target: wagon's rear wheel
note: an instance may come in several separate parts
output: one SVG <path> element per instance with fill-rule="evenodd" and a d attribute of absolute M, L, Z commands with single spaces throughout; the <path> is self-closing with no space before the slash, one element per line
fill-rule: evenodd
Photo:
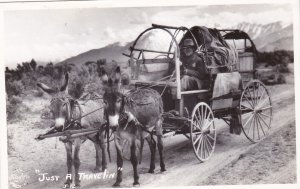
<path fill-rule="evenodd" d="M 216 130 L 214 122 L 214 118 L 213 113 L 211 109 L 206 103 L 202 102 L 200 102 L 194 107 L 190 123 L 191 124 L 190 129 L 190 137 L 194 152 L 196 156 L 199 160 L 203 162 L 209 159 L 211 156 L 215 148 L 216 142 Z"/>
<path fill-rule="evenodd" d="M 242 124 L 242 129 L 245 135 L 250 141 L 254 143 L 259 141 L 263 139 L 267 136 L 269 131 L 271 127 L 272 117 L 272 103 L 268 91 L 263 83 L 257 80 L 252 80 L 254 81 L 249 82 L 245 88 L 241 96 L 240 103 L 241 120 Z"/>

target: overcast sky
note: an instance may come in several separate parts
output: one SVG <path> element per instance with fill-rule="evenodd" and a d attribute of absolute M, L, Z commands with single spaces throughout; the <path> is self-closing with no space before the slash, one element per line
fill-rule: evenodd
<path fill-rule="evenodd" d="M 100 48 L 112 43 L 117 42 L 126 43 L 134 40 L 138 34 L 148 27 L 153 23 L 177 26 L 185 25 L 183 26 L 204 25 L 210 27 L 229 28 L 241 22 L 245 22 L 261 24 L 266 24 L 279 21 L 286 25 L 292 23 L 292 8 L 288 5 L 225 5 L 220 6 L 177 7 L 125 8 L 78 9 L 58 10 L 30 10 L 8 11 L 4 13 L 5 56 L 6 66 L 15 67 L 17 63 L 27 61 L 33 58 L 39 61 L 49 62 L 50 61 L 57 62 L 91 49 Z"/>

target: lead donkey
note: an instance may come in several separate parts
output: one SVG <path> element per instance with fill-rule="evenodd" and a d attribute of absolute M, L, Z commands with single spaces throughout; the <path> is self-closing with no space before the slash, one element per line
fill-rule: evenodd
<path fill-rule="evenodd" d="M 164 162 L 163 153 L 162 128 L 162 121 L 163 105 L 161 97 L 157 91 L 150 89 L 137 89 L 131 92 L 127 95 L 125 95 L 120 92 L 121 78 L 120 67 L 118 67 L 108 74 L 103 68 L 101 76 L 105 93 L 104 93 L 103 98 L 105 105 L 105 115 L 108 121 L 110 127 L 114 133 L 114 137 L 117 154 L 117 176 L 115 184 L 112 186 L 120 186 L 122 179 L 122 169 L 123 165 L 122 150 L 122 142 L 126 139 L 129 143 L 131 156 L 130 159 L 133 167 L 134 175 L 134 181 L 133 185 L 139 185 L 139 177 L 137 171 L 137 164 L 138 164 L 136 152 L 137 142 L 139 139 L 142 147 L 143 140 L 146 139 L 149 145 L 151 154 L 151 159 L 149 173 L 154 173 L 155 165 L 155 160 L 156 144 L 159 150 L 161 171 L 166 171 Z M 153 137 L 153 131 L 155 130 L 157 138 L 157 144 Z"/>
<path fill-rule="evenodd" d="M 99 127 L 101 127 L 101 123 L 104 123 L 103 118 L 103 109 L 96 111 L 91 114 L 86 115 L 86 114 L 100 108 L 98 107 L 102 105 L 102 100 L 89 100 L 82 103 L 81 101 L 74 99 L 69 96 L 67 88 L 69 79 L 68 74 L 65 74 L 65 82 L 63 86 L 59 89 L 50 88 L 46 85 L 42 83 L 38 83 L 37 86 L 47 93 L 52 96 L 51 102 L 49 107 L 54 119 L 55 123 L 54 127 L 56 131 L 60 131 L 80 129 L 95 128 L 100 128 L 100 133 L 92 134 L 83 137 L 71 139 L 63 139 L 63 140 L 67 154 L 67 171 L 69 175 L 72 175 L 72 167 L 74 164 L 75 174 L 75 187 L 80 187 L 80 179 L 78 174 L 80 165 L 79 153 L 82 140 L 89 139 L 93 142 L 96 150 L 96 166 L 95 171 L 101 171 L 100 150 L 101 148 L 102 152 L 102 171 L 104 171 L 107 167 L 106 143 L 104 141 L 104 129 Z M 72 183 L 72 178 L 68 177 L 66 181 L 63 188 L 70 188 Z M 74 156 L 72 156 L 72 152 L 74 149 Z M 82 117 L 80 115 L 85 115 L 87 116 Z M 76 119 L 76 122 L 71 121 Z"/>

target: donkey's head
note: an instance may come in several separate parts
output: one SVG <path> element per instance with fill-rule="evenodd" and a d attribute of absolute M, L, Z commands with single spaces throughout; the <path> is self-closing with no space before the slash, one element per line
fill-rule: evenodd
<path fill-rule="evenodd" d="M 118 66 L 109 73 L 108 73 L 104 70 L 101 71 L 101 77 L 103 85 L 104 90 L 105 92 L 103 96 L 103 100 L 105 104 L 105 111 L 110 127 L 117 127 L 120 115 L 121 112 L 124 105 L 123 102 L 123 95 L 120 91 L 121 81 L 121 76 L 120 67 Z"/>
<path fill-rule="evenodd" d="M 52 98 L 50 104 L 50 111 L 52 115 L 52 117 L 55 121 L 55 128 L 58 129 L 62 129 L 66 122 L 70 117 L 70 105 L 68 100 L 66 97 L 68 96 L 68 92 L 67 88 L 68 84 L 69 77 L 68 79 L 68 74 L 65 74 L 65 81 L 63 85 L 59 88 L 52 88 L 42 83 L 38 83 L 37 86 L 43 90 L 45 92 L 52 96 Z"/>

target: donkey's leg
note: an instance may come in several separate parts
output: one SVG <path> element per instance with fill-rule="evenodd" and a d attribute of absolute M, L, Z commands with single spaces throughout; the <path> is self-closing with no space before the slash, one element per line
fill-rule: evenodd
<path fill-rule="evenodd" d="M 130 159 L 133 167 L 134 175 L 134 181 L 133 185 L 136 186 L 134 185 L 139 185 L 139 177 L 137 171 L 137 166 L 138 162 L 136 153 L 136 149 L 137 145 L 136 146 L 136 141 L 133 139 L 131 143 L 131 155 Z"/>
<path fill-rule="evenodd" d="M 160 162 L 161 172 L 166 171 L 165 166 L 163 152 L 163 147 L 162 132 L 162 121 L 163 120 L 159 119 L 156 124 L 156 128 L 157 140 L 157 144 L 160 157 Z"/>
<path fill-rule="evenodd" d="M 75 140 L 74 156 L 74 160 L 75 176 L 75 187 L 80 187 L 79 169 L 81 162 L 80 164 L 79 154 L 81 143 L 81 139 L 79 138 Z"/>
<path fill-rule="evenodd" d="M 120 186 L 120 184 L 122 181 L 122 173 L 123 165 L 122 148 L 120 142 L 120 140 L 116 137 L 119 137 L 115 135 L 115 143 L 117 154 L 117 177 L 116 181 L 113 186 Z"/>
<path fill-rule="evenodd" d="M 151 137 L 150 136 L 146 138 L 147 141 L 149 145 L 151 155 L 150 168 L 148 172 L 150 173 L 154 173 L 155 165 L 155 160 L 156 148 L 156 144 L 155 140 Z"/>
<path fill-rule="evenodd" d="M 106 147 L 108 146 L 105 146 L 110 144 L 106 144 L 105 141 L 105 133 L 102 131 L 99 135 L 99 145 L 102 151 L 102 170 L 103 172 L 106 168 L 107 170 L 107 154 Z"/>
<path fill-rule="evenodd" d="M 95 166 L 94 171 L 98 172 L 102 171 L 101 170 L 100 166 L 101 168 L 100 153 L 100 145 L 98 140 L 97 139 L 94 143 L 96 154 L 96 168 Z"/>
<path fill-rule="evenodd" d="M 72 167 L 73 163 L 72 154 L 72 143 L 70 142 L 66 142 L 65 145 L 65 147 L 67 155 L 67 170 L 68 168 L 67 173 L 68 175 L 66 177 L 67 179 L 65 183 L 64 184 L 63 188 L 70 188 L 72 181 Z"/>
<path fill-rule="evenodd" d="M 163 149 L 163 144 L 162 135 L 158 135 L 157 137 L 157 141 L 158 149 L 160 157 L 160 165 L 162 173 L 164 171 L 166 171 L 165 166 L 164 160 Z"/>

